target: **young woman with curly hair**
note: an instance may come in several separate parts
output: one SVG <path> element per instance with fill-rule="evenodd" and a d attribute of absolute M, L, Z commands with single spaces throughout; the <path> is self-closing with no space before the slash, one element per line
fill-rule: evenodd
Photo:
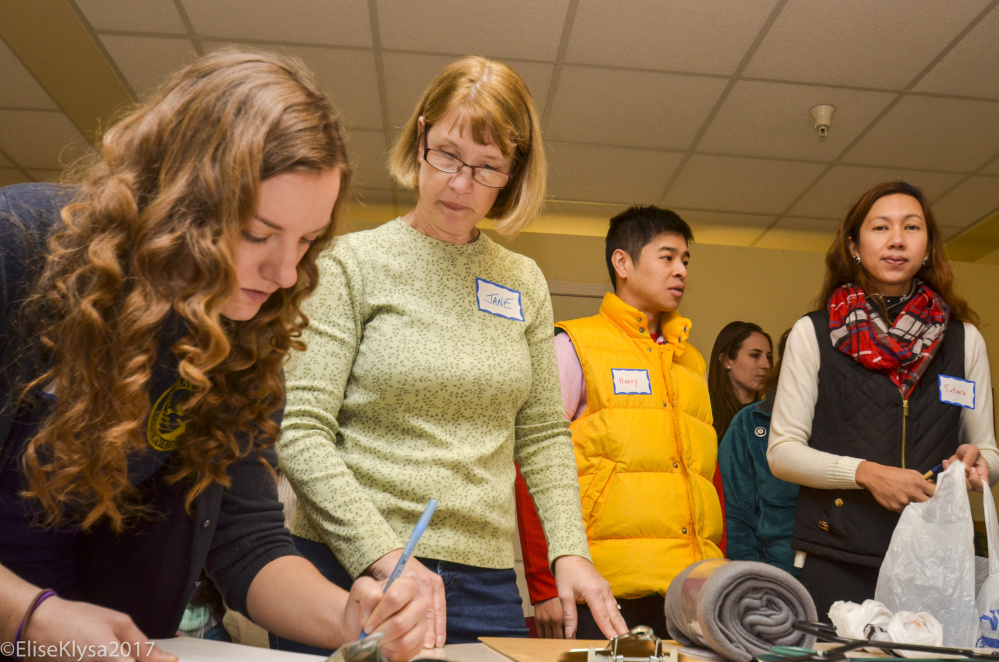
<path fill-rule="evenodd" d="M 176 74 L 149 100 L 120 120 L 103 135 L 99 154 L 71 186 L 18 185 L 0 191 L 0 641 L 18 646 L 75 641 L 82 646 L 111 647 L 174 635 L 188 599 L 204 571 L 228 604 L 268 629 L 329 647 L 357 638 L 362 628 L 385 631 L 384 647 L 390 656 L 409 659 L 423 641 L 426 605 L 410 582 L 396 582 L 384 596 L 374 579 L 359 580 L 349 594 L 328 582 L 294 550 L 276 497 L 273 450 L 284 403 L 282 366 L 307 321 L 300 304 L 317 286 L 316 257 L 329 244 L 351 175 L 335 110 L 300 62 L 264 53 L 225 51 L 207 55 Z M 123 656 L 152 661 L 171 658 L 156 649 L 119 649 Z"/>
<path fill-rule="evenodd" d="M 935 489 L 922 475 L 937 465 L 960 460 L 967 464 L 968 489 L 982 490 L 981 479 L 999 480 L 999 457 L 994 434 L 990 370 L 985 345 L 973 312 L 953 290 L 953 274 L 944 252 L 942 235 L 922 190 L 904 182 L 888 182 L 869 189 L 851 206 L 826 257 L 826 279 L 816 303 L 818 309 L 799 320 L 789 333 L 774 407 L 767 456 L 775 477 L 800 485 L 793 542 L 802 582 L 813 596 L 821 618 L 835 600 L 863 601 L 874 596 L 879 570 L 901 512 L 909 503 L 926 501 Z M 950 388 L 958 385 L 974 397 L 956 397 Z"/>

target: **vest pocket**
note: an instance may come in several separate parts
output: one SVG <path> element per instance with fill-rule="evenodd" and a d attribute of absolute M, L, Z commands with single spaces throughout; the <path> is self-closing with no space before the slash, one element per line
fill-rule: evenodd
<path fill-rule="evenodd" d="M 604 502 L 606 489 L 616 470 L 616 463 L 605 458 L 600 458 L 585 488 L 581 488 L 581 503 L 584 523 L 588 529 L 591 519 L 598 516 Z"/>

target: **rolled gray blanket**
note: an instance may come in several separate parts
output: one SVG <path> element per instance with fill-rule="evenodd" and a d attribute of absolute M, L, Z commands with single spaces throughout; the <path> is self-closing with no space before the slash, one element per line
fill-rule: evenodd
<path fill-rule="evenodd" d="M 811 648 L 816 638 L 793 630 L 795 621 L 816 621 L 816 611 L 813 600 L 798 580 L 785 571 L 767 564 L 758 562 L 711 559 L 692 564 L 673 579 L 668 588 L 665 600 L 665 619 L 670 636 L 683 645 L 706 647 L 731 660 L 748 662 L 755 656 L 768 652 L 772 646 L 795 646 Z"/>

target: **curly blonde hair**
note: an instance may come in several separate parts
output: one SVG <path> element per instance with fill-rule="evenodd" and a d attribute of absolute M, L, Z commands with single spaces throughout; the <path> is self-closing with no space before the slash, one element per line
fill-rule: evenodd
<path fill-rule="evenodd" d="M 300 303 L 317 287 L 316 259 L 333 237 L 335 223 L 348 192 L 350 175 L 340 121 L 335 110 L 301 61 L 267 53 L 225 49 L 205 56 L 173 75 L 150 100 L 131 111 L 103 135 L 100 155 L 82 171 L 73 200 L 60 211 L 64 226 L 51 239 L 45 265 L 26 305 L 26 316 L 38 339 L 48 370 L 33 380 L 25 391 L 45 387 L 58 397 L 22 457 L 28 484 L 25 496 L 39 500 L 49 525 L 69 518 L 86 530 L 104 520 L 117 532 L 144 509 L 136 487 L 128 479 L 128 460 L 148 450 L 146 427 L 151 408 L 149 388 L 164 325 L 178 319 L 182 337 L 170 348 L 179 363 L 179 375 L 191 385 L 191 396 L 183 405 L 186 430 L 177 440 L 175 471 L 169 480 L 188 483 L 187 507 L 214 482 L 229 487 L 228 467 L 237 460 L 274 443 L 280 429 L 273 419 L 284 400 L 282 366 L 290 350 L 304 348 L 298 337 L 308 322 Z M 297 267 L 298 283 L 273 294 L 250 321 L 236 322 L 222 318 L 221 310 L 238 288 L 231 247 L 256 208 L 261 181 L 285 172 L 322 172 L 332 169 L 340 170 L 341 189 L 327 230 L 311 245 Z"/>

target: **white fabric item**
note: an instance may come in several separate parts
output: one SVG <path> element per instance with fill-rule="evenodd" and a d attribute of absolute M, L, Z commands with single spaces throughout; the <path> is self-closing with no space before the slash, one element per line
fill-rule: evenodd
<path fill-rule="evenodd" d="M 852 639 L 866 639 L 866 629 L 868 625 L 886 627 L 892 617 L 892 613 L 885 605 L 872 599 L 868 599 L 861 604 L 845 601 L 837 601 L 832 604 L 829 610 L 828 615 L 840 637 Z"/>
<path fill-rule="evenodd" d="M 813 323 L 808 317 L 802 317 L 793 327 L 787 341 L 772 419 L 767 456 L 771 469 L 775 476 L 786 481 L 821 489 L 860 489 L 854 478 L 861 459 L 819 451 L 808 446 L 818 394 L 819 347 Z M 976 409 L 961 409 L 959 442 L 976 444 L 989 467 L 989 481 L 992 486 L 999 480 L 999 455 L 994 432 L 991 376 L 984 339 L 976 327 L 965 322 L 965 379 L 976 382 Z"/>
<path fill-rule="evenodd" d="M 907 643 L 931 646 L 943 646 L 943 627 L 932 614 L 925 612 L 918 612 L 900 611 L 893 616 L 887 625 L 886 630 L 888 640 L 898 643 Z M 925 653 L 905 652 L 906 656 L 933 657 L 935 654 Z"/>
<path fill-rule="evenodd" d="M 873 641 L 917 644 L 929 646 L 943 646 L 943 628 L 937 619 L 927 612 L 917 612 L 901 611 L 894 614 L 883 604 L 874 600 L 866 600 L 861 604 L 843 601 L 834 602 L 828 614 L 840 637 L 852 639 L 869 639 Z M 895 651 L 905 657 L 914 658 L 940 658 L 940 654 L 909 651 Z M 868 626 L 874 626 L 873 631 L 869 633 Z M 868 649 L 875 652 L 879 649 Z"/>

